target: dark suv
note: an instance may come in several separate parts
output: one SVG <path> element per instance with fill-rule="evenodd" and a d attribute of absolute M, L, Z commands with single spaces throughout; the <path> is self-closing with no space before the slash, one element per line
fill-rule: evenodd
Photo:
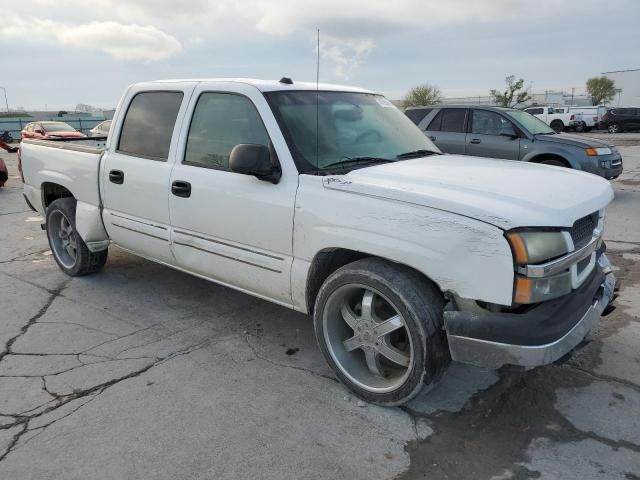
<path fill-rule="evenodd" d="M 596 174 L 608 179 L 617 178 L 621 173 L 623 168 L 621 156 L 616 147 L 589 137 L 561 133 L 557 133 L 541 120 L 521 110 L 496 107 L 474 106 L 437 105 L 428 107 L 413 107 L 406 110 L 405 114 L 445 153 L 525 161 L 572 168 Z"/>
<path fill-rule="evenodd" d="M 599 125 L 599 128 L 606 129 L 611 133 L 617 133 L 626 130 L 640 130 L 640 108 L 613 108 L 607 110 L 602 119 Z"/>

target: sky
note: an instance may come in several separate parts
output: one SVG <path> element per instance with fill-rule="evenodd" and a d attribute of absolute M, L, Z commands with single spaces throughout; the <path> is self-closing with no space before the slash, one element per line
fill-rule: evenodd
<path fill-rule="evenodd" d="M 409 88 L 427 82 L 440 88 L 446 96 L 486 96 L 491 88 L 502 88 L 507 75 L 524 78 L 534 92 L 561 89 L 583 93 L 586 79 L 606 71 L 640 68 L 640 0 L 232 0 L 2 0 L 3 18 L 0 24 L 0 86 L 5 87 L 10 107 L 69 109 L 80 103 L 107 108 L 115 106 L 126 85 L 141 81 L 171 78 L 247 77 L 277 79 L 285 75 L 297 80 L 316 80 L 317 29 L 320 29 L 320 81 L 368 87 L 393 99 L 401 99 Z"/>

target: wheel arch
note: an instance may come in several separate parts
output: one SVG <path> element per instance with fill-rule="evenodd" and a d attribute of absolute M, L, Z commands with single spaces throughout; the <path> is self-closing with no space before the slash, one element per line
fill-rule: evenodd
<path fill-rule="evenodd" d="M 561 162 L 567 167 L 571 168 L 575 168 L 568 159 L 564 156 L 560 154 L 554 153 L 543 153 L 535 156 L 528 160 L 529 162 L 534 163 L 541 163 L 546 160 L 556 160 Z"/>
<path fill-rule="evenodd" d="M 364 258 L 377 258 L 391 262 L 412 270 L 416 272 L 427 280 L 431 282 L 444 294 L 442 287 L 435 280 L 424 273 L 409 265 L 395 260 L 378 255 L 356 250 L 344 248 L 326 248 L 316 253 L 311 262 L 307 275 L 305 293 L 305 303 L 308 314 L 313 315 L 316 299 L 322 285 L 329 276 L 340 268 L 351 263 Z"/>
<path fill-rule="evenodd" d="M 61 184 L 53 182 L 47 181 L 42 183 L 41 188 L 41 197 L 45 213 L 48 206 L 55 200 L 61 198 L 70 197 L 75 198 L 75 195 L 65 186 Z"/>

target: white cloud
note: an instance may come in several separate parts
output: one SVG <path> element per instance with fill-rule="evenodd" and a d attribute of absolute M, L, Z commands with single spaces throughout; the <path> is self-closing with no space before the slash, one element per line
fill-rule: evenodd
<path fill-rule="evenodd" d="M 48 42 L 53 40 L 66 47 L 101 51 L 118 60 L 139 61 L 148 62 L 162 60 L 175 55 L 182 50 L 182 45 L 176 38 L 151 25 L 122 24 L 114 21 L 80 23 L 73 25 L 32 17 L 16 17 L 5 20 L 0 26 L 0 38 L 12 39 L 31 42 Z"/>

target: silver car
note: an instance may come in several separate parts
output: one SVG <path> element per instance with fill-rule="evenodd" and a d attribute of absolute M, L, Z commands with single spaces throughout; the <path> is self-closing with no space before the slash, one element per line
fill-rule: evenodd
<path fill-rule="evenodd" d="M 577 169 L 596 174 L 608 179 L 617 178 L 621 173 L 623 168 L 621 156 L 616 147 L 591 138 L 561 133 L 557 133 L 541 120 L 520 110 L 497 107 L 474 106 L 438 105 L 426 107 L 411 107 L 404 112 L 443 152 L 448 153 L 534 162 Z"/>
<path fill-rule="evenodd" d="M 97 125 L 92 129 L 90 131 L 90 137 L 107 137 L 111 126 L 112 120 L 105 120 Z"/>

